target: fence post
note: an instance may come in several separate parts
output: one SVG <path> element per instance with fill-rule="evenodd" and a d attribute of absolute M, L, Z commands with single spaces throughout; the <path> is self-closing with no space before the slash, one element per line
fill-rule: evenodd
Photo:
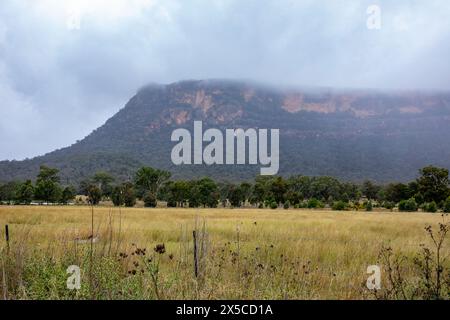
<path fill-rule="evenodd" d="M 193 231 L 193 235 L 194 253 L 194 272 L 196 279 L 198 276 L 198 264 L 197 247 L 197 235 L 195 230 Z"/>
<path fill-rule="evenodd" d="M 5 235 L 7 247 L 7 252 L 9 253 L 10 246 L 9 243 L 9 226 L 7 225 L 5 225 Z"/>

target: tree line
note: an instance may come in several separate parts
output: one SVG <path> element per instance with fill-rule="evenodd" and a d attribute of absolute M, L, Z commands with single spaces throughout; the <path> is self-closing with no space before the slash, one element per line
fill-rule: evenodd
<path fill-rule="evenodd" d="M 261 208 L 320 208 L 329 207 L 335 210 L 361 209 L 371 211 L 375 206 L 390 209 L 397 207 L 401 211 L 416 211 L 420 209 L 430 212 L 442 211 L 450 212 L 449 170 L 429 165 L 419 170 L 418 178 L 408 183 L 394 183 L 380 185 L 368 180 L 362 183 L 346 182 L 327 176 L 314 177 L 298 175 L 286 178 L 279 176 L 257 176 L 253 182 L 233 183 L 215 181 L 209 178 L 203 178 L 195 180 L 171 180 L 171 172 L 142 166 L 130 181 L 119 182 L 111 175 L 105 172 L 99 172 L 92 177 L 83 181 L 77 186 L 65 186 L 61 184 L 57 169 L 41 166 L 40 171 L 34 182 L 30 180 L 24 181 L 14 181 L 0 185 L 0 204 L 21 204 L 42 203 L 66 204 L 72 202 L 77 195 L 84 195 L 90 205 L 97 205 L 102 201 L 110 200 L 116 206 L 134 207 L 138 199 L 144 202 L 145 207 L 156 207 L 159 200 L 165 202 L 168 207 L 234 207 L 251 206 Z"/>

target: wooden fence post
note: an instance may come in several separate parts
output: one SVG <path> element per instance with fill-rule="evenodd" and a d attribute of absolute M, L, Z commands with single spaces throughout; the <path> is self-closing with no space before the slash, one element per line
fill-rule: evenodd
<path fill-rule="evenodd" d="M 10 246 L 9 243 L 10 238 L 9 235 L 9 226 L 7 225 L 5 225 L 5 235 L 7 247 L 7 252 L 9 253 Z"/>

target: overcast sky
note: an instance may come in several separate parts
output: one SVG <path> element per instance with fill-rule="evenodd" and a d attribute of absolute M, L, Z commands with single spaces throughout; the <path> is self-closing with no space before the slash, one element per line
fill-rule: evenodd
<path fill-rule="evenodd" d="M 299 86 L 328 86 L 337 87 L 450 89 L 450 0 L 387 1 L 309 0 L 76 0 L 0 0 L 0 159 L 21 159 L 38 155 L 69 145 L 88 134 L 120 109 L 139 88 L 149 82 L 167 83 L 185 79 L 224 78 L 254 79 L 260 82 Z M 381 30 L 367 29 L 367 7 L 374 4 L 381 8 Z"/>

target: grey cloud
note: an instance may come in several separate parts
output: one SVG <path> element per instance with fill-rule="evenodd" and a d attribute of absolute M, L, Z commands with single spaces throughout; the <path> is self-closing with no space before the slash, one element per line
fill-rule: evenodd
<path fill-rule="evenodd" d="M 450 3 L 445 0 L 419 1 L 401 1 L 287 0 L 268 1 L 242 0 L 187 1 L 175 0 L 92 1 L 92 10 L 86 5 L 80 11 L 80 30 L 69 30 L 66 25 L 68 16 L 64 1 L 50 0 L 29 1 L 21 0 L 4 0 L 0 5 L 0 132 L 0 159 L 19 159 L 44 153 L 70 144 L 86 135 L 122 107 L 138 88 L 149 82 L 165 83 L 185 79 L 218 78 L 241 78 L 276 84 L 303 86 L 450 89 L 450 43 Z M 366 7 L 372 3 L 379 4 L 382 10 L 382 30 L 376 31 L 366 29 Z"/>

